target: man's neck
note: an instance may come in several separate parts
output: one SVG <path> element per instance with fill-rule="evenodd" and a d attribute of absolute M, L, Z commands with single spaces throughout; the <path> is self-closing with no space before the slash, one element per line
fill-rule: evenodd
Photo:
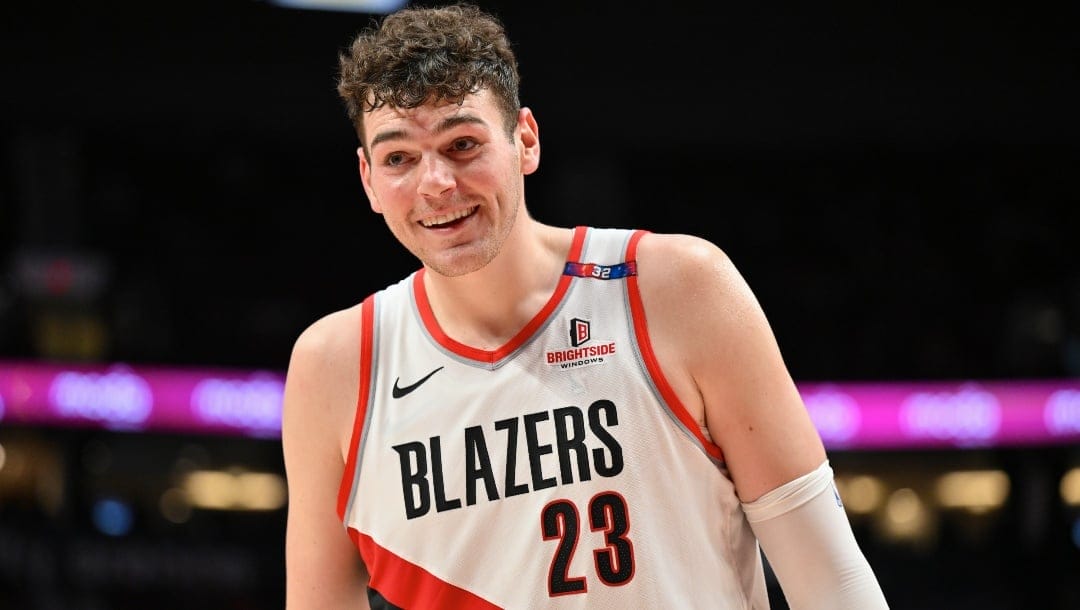
<path fill-rule="evenodd" d="M 480 349 L 492 350 L 502 346 L 517 334 L 545 305 L 557 287 L 573 236 L 573 230 L 544 225 L 526 216 L 518 219 L 519 224 L 507 239 L 498 255 L 482 269 L 459 277 L 446 277 L 428 270 L 424 277 L 425 289 L 433 312 L 443 332 L 458 342 Z"/>

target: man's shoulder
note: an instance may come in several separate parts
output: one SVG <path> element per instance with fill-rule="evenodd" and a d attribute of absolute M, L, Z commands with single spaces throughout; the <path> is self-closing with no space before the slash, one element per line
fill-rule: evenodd
<path fill-rule="evenodd" d="M 714 325 L 739 324 L 744 306 L 753 306 L 753 294 L 738 268 L 723 249 L 706 239 L 687 234 L 648 234 L 641 239 L 636 256 L 639 290 L 650 318 L 669 316 L 676 321 L 709 319 Z"/>
<path fill-rule="evenodd" d="M 725 251 L 715 243 L 701 236 L 685 233 L 655 231 L 646 227 L 628 226 L 600 226 L 588 225 L 587 230 L 596 233 L 609 233 L 614 235 L 641 234 L 635 246 L 637 257 L 661 258 L 677 264 L 699 264 L 705 262 L 724 262 L 728 260 Z"/>
<path fill-rule="evenodd" d="M 307 326 L 298 336 L 293 347 L 293 358 L 328 360 L 335 360 L 358 347 L 360 339 L 360 322 L 362 302 L 350 307 L 332 312 L 322 316 Z"/>
<path fill-rule="evenodd" d="M 710 275 L 718 270 L 731 266 L 732 262 L 725 251 L 713 242 L 695 235 L 682 233 L 670 233 L 646 232 L 642 237 L 637 247 L 636 258 L 646 264 L 646 269 L 651 267 L 660 271 L 659 275 L 674 281 L 684 275 L 686 280 L 698 277 L 703 273 Z"/>
<path fill-rule="evenodd" d="M 312 409 L 311 405 L 336 405 L 349 404 L 348 396 L 354 395 L 359 367 L 361 305 L 354 306 L 327 314 L 312 323 L 300 333 L 293 347 L 287 372 L 286 393 L 286 412 L 290 411 L 288 405 L 293 404 L 292 409 L 308 412 Z"/>
<path fill-rule="evenodd" d="M 366 300 L 390 293 L 407 291 L 415 276 L 415 272 L 368 295 L 362 300 L 351 306 L 328 313 L 317 319 L 302 330 L 294 344 L 294 352 L 338 353 L 343 349 L 350 351 L 357 349 L 360 341 L 362 309 Z"/>

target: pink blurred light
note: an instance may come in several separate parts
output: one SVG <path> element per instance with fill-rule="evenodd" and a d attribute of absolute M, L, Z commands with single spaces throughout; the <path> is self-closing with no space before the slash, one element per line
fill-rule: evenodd
<path fill-rule="evenodd" d="M 274 371 L 223 369 L 191 369 L 118 365 L 92 366 L 0 361 L 0 423 L 13 424 L 235 435 L 270 438 L 279 436 L 284 374 Z M 798 386 L 812 419 L 829 449 L 885 449 L 1043 445 L 1059 445 L 1080 442 L 1080 380 L 1039 380 L 985 381 L 959 380 L 954 382 L 804 383 Z"/>

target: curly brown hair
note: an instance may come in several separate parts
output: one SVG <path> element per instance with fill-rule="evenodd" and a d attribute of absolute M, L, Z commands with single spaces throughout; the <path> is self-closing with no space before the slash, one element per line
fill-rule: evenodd
<path fill-rule="evenodd" d="M 467 95 L 486 88 L 490 90 L 500 105 L 508 135 L 512 134 L 520 107 L 518 66 L 503 25 L 498 18 L 466 1 L 440 7 L 415 7 L 398 10 L 356 36 L 347 52 L 340 53 L 337 89 L 362 145 L 365 141 L 362 114 L 386 105 L 401 108 L 415 108 L 429 101 L 460 102 Z"/>

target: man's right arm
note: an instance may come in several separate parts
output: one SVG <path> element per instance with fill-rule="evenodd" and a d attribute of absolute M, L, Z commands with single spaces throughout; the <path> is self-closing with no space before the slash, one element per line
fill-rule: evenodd
<path fill-rule="evenodd" d="M 286 610 L 321 610 L 343 608 L 368 608 L 366 593 L 367 575 L 359 556 L 336 512 L 338 492 L 344 468 L 344 453 L 352 427 L 359 381 L 359 324 L 358 307 L 324 317 L 304 331 L 294 345 L 286 378 L 283 405 L 282 441 L 289 496 L 286 541 Z"/>

